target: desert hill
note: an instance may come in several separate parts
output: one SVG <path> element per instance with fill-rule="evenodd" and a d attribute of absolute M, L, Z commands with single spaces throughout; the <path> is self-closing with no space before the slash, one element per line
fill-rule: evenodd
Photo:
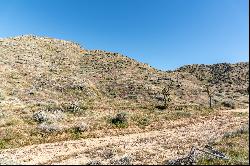
<path fill-rule="evenodd" d="M 160 163 L 166 159 L 172 158 L 178 153 L 180 144 L 185 153 L 195 144 L 205 144 L 211 140 L 222 137 L 224 133 L 240 127 L 249 120 L 247 108 L 249 103 L 248 95 L 249 77 L 249 62 L 242 62 L 234 64 L 225 63 L 210 65 L 196 64 L 183 66 L 173 71 L 162 71 L 123 55 L 100 50 L 88 50 L 73 42 L 31 35 L 26 35 L 10 38 L 0 39 L 0 165 L 5 162 L 2 157 L 13 159 L 13 155 L 17 157 L 17 161 L 21 163 L 34 162 L 47 163 L 53 163 L 70 159 L 75 156 L 76 149 L 85 157 L 89 155 L 88 160 L 93 160 L 94 156 L 107 163 L 113 163 L 109 159 L 113 156 L 130 153 L 138 163 Z M 163 107 L 164 101 L 163 88 L 167 86 L 172 82 L 169 107 Z M 208 108 L 209 99 L 204 86 L 209 83 L 214 91 L 212 99 L 213 109 Z M 75 142 L 85 147 L 73 148 L 70 143 L 66 143 L 71 151 L 67 157 L 68 149 L 58 142 L 80 140 Z M 35 148 L 35 153 L 23 149 L 30 145 L 32 150 L 33 144 L 41 144 L 39 150 Z M 94 146 L 90 148 L 81 143 L 81 139 L 92 142 Z M 143 151 L 134 147 L 150 147 L 151 151 Z M 63 150 L 59 154 L 54 154 L 58 149 L 57 142 Z M 116 150 L 107 159 L 105 155 L 110 154 L 109 149 Z M 11 155 L 4 149 L 17 148 L 15 152 L 10 150 Z M 106 140 L 105 146 L 94 141 Z M 132 151 L 124 149 L 125 143 L 128 148 L 133 146 Z M 88 159 L 85 158 L 80 162 L 86 164 Z M 103 159 L 98 157 L 99 154 L 105 154 Z M 112 142 L 113 138 L 117 138 L 118 143 Z M 245 108 L 240 113 L 238 108 Z M 154 158 L 146 158 L 150 154 Z M 104 150 L 98 153 L 98 148 Z M 162 159 L 158 158 L 161 153 Z M 42 144 L 56 142 L 53 144 Z"/>
<path fill-rule="evenodd" d="M 171 105 L 181 105 L 186 104 L 205 105 L 208 101 L 206 93 L 203 91 L 206 78 L 210 78 L 216 90 L 214 102 L 218 105 L 226 100 L 230 100 L 240 106 L 244 106 L 248 101 L 248 94 L 247 90 L 249 79 L 248 74 L 249 63 L 245 62 L 234 64 L 223 63 L 212 65 L 190 65 L 184 66 L 171 72 L 160 71 L 147 65 L 125 56 L 118 53 L 114 53 L 98 50 L 87 50 L 83 48 L 78 44 L 72 42 L 50 38 L 28 35 L 11 38 L 0 39 L 0 79 L 1 83 L 0 88 L 1 104 L 17 104 L 24 105 L 29 104 L 42 105 L 50 103 L 59 105 L 66 102 L 84 105 L 88 107 L 142 107 L 153 106 L 162 103 L 163 97 L 161 91 L 171 78 L 176 83 L 171 92 L 172 100 Z"/>

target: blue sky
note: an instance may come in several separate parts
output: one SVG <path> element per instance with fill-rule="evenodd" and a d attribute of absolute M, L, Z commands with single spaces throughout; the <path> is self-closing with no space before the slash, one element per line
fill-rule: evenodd
<path fill-rule="evenodd" d="M 84 48 L 91 49 L 98 49 L 115 52 L 118 52 L 162 70 L 171 70 L 186 64 L 209 64 L 225 62 L 233 63 L 243 61 L 249 61 L 249 7 L 249 0 L 0 0 L 0 38 L 9 37 L 26 34 L 32 34 L 74 41 L 80 43 Z"/>

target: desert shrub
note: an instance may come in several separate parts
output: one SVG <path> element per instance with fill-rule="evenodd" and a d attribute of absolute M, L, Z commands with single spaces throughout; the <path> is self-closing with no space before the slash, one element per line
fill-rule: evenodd
<path fill-rule="evenodd" d="M 222 103 L 223 106 L 226 107 L 230 108 L 235 109 L 235 104 L 233 100 L 224 100 Z"/>
<path fill-rule="evenodd" d="M 82 136 L 81 132 L 78 131 L 73 128 L 74 129 L 71 129 L 69 130 L 71 134 L 71 137 L 74 139 L 80 139 Z"/>
<path fill-rule="evenodd" d="M 33 115 L 33 120 L 34 120 L 39 123 L 42 123 L 47 121 L 52 122 L 58 121 L 61 120 L 65 117 L 64 113 L 60 110 L 54 110 L 53 112 L 41 111 L 35 112 Z"/>
<path fill-rule="evenodd" d="M 110 159 L 115 156 L 116 152 L 114 149 L 106 149 L 108 150 L 104 150 L 101 155 L 101 157 L 103 157 L 105 159 Z"/>
<path fill-rule="evenodd" d="M 240 136 L 242 134 L 248 134 L 249 132 L 249 125 L 245 125 L 240 128 L 232 132 L 226 132 L 223 136 L 223 138 L 227 138 Z"/>
<path fill-rule="evenodd" d="M 139 125 L 144 126 L 148 126 L 150 124 L 150 120 L 146 117 L 142 117 L 144 118 L 139 118 L 138 123 Z"/>
<path fill-rule="evenodd" d="M 111 123 L 117 126 L 118 127 L 122 127 L 120 128 L 127 127 L 128 120 L 127 119 L 127 114 L 123 112 L 119 113 L 115 116 L 116 117 L 111 118 Z"/>
<path fill-rule="evenodd" d="M 65 118 L 65 114 L 60 110 L 56 110 L 53 112 L 48 114 L 49 121 L 51 121 L 52 122 L 61 120 Z"/>
<path fill-rule="evenodd" d="M 119 159 L 115 160 L 111 160 L 111 162 L 110 163 L 114 165 L 131 165 L 132 164 L 131 161 L 132 163 L 132 158 L 128 156 L 124 156 Z"/>
<path fill-rule="evenodd" d="M 69 129 L 68 131 L 70 132 L 73 139 L 77 139 L 82 138 L 83 134 L 82 136 L 82 133 L 89 130 L 89 126 L 83 122 L 79 122 L 81 123 L 76 123 L 75 125 L 70 128 Z"/>
<path fill-rule="evenodd" d="M 0 149 L 4 149 L 5 148 L 7 143 L 6 142 L 5 140 L 1 139 L 0 140 Z"/>
<path fill-rule="evenodd" d="M 154 107 L 160 110 L 165 110 L 167 107 L 164 105 L 158 105 L 156 106 Z"/>
<path fill-rule="evenodd" d="M 37 128 L 38 129 L 43 132 L 46 133 L 50 133 L 48 134 L 52 133 L 55 133 L 63 131 L 61 130 L 63 129 L 59 126 L 55 124 L 42 123 L 38 125 Z"/>
<path fill-rule="evenodd" d="M 39 112 L 35 112 L 33 115 L 33 119 L 39 123 L 42 123 L 48 120 L 48 117 L 46 112 L 44 111 L 37 111 Z"/>
<path fill-rule="evenodd" d="M 84 132 L 88 130 L 89 128 L 89 126 L 85 123 L 81 122 L 83 123 L 79 123 L 75 124 L 74 128 L 75 132 Z"/>
<path fill-rule="evenodd" d="M 72 103 L 68 104 L 64 104 L 63 106 L 63 110 L 66 112 L 67 112 L 75 114 L 83 114 L 86 109 L 87 111 L 88 107 L 85 105 L 87 104 L 81 103 Z"/>
<path fill-rule="evenodd" d="M 96 160 L 91 160 L 93 161 L 89 161 L 89 162 L 85 164 L 88 165 L 102 165 L 102 163 L 100 161 Z"/>

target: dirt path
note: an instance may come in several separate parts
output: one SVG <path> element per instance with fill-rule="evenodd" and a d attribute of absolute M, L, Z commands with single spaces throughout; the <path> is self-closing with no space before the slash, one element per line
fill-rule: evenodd
<path fill-rule="evenodd" d="M 222 111 L 214 117 L 202 117 L 198 120 L 190 119 L 186 119 L 184 124 L 180 125 L 174 123 L 169 127 L 159 131 L 152 131 L 144 133 L 131 134 L 122 136 L 113 136 L 107 137 L 86 139 L 73 141 L 69 141 L 36 145 L 29 146 L 16 149 L 8 149 L 0 151 L 0 158 L 6 158 L 11 159 L 21 164 L 85 164 L 91 160 L 99 160 L 103 164 L 108 164 L 117 159 L 128 155 L 131 159 L 133 164 L 161 164 L 164 160 L 178 157 L 187 153 L 190 149 L 192 145 L 198 146 L 202 146 L 210 141 L 221 138 L 223 133 L 235 130 L 248 122 L 248 117 L 234 116 L 228 111 Z M 248 112 L 245 110 L 241 110 L 241 112 Z"/>

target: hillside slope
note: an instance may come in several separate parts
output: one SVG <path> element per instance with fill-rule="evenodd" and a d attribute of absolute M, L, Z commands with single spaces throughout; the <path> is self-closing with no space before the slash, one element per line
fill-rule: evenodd
<path fill-rule="evenodd" d="M 1 104 L 16 104 L 24 105 L 28 104 L 41 105 L 50 103 L 59 105 L 64 102 L 83 104 L 88 107 L 140 107 L 160 105 L 163 101 L 163 96 L 161 92 L 163 88 L 168 82 L 170 78 L 175 81 L 175 86 L 171 92 L 172 100 L 171 105 L 180 105 L 192 103 L 198 105 L 206 105 L 208 101 L 206 94 L 203 87 L 205 79 L 212 76 L 214 85 L 218 90 L 214 99 L 215 104 L 220 103 L 230 98 L 240 106 L 244 106 L 247 102 L 248 94 L 247 89 L 249 80 L 248 75 L 249 63 L 226 64 L 228 63 L 209 65 L 190 65 L 182 67 L 172 72 L 166 72 L 160 71 L 149 66 L 117 53 L 113 53 L 99 50 L 87 50 L 72 42 L 50 38 L 28 35 L 11 38 L 0 39 L 0 79 L 1 83 L 0 88 L 0 100 Z"/>

